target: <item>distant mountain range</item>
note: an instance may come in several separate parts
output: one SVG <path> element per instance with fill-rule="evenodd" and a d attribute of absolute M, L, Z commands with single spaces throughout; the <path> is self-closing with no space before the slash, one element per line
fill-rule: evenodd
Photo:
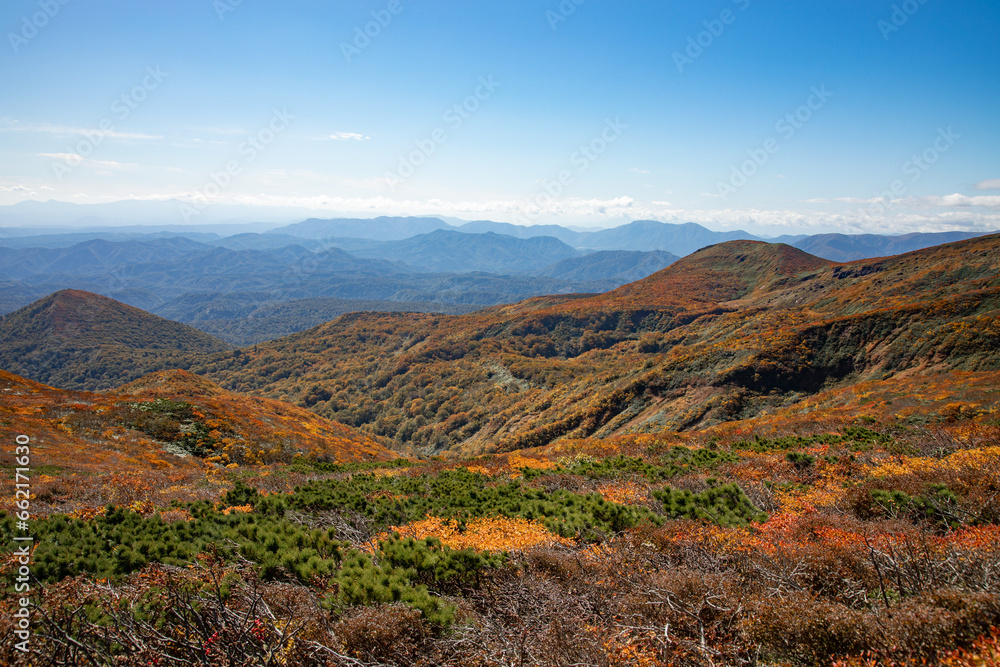
<path fill-rule="evenodd" d="M 387 241 L 400 240 L 440 230 L 451 230 L 452 226 L 437 218 L 391 217 L 378 217 L 370 220 L 362 219 L 311 219 L 270 230 L 267 235 L 283 235 L 302 238 L 321 239 L 334 237 L 361 238 L 379 241 Z"/>
<path fill-rule="evenodd" d="M 450 231 L 473 235 L 491 234 L 522 239 L 545 237 L 557 239 L 567 246 L 583 250 L 629 250 L 640 251 L 661 250 L 682 256 L 709 245 L 735 239 L 761 240 L 743 231 L 715 232 L 695 223 L 675 224 L 652 221 L 636 221 L 611 229 L 581 232 L 555 225 L 522 226 L 488 221 L 471 222 L 460 226 L 452 226 L 437 218 L 394 218 L 382 217 L 369 220 L 352 219 L 310 220 L 271 230 L 262 236 L 274 235 L 282 238 L 297 237 L 316 240 L 329 238 L 333 244 L 340 238 L 383 240 L 404 240 L 418 235 Z"/>
<path fill-rule="evenodd" d="M 534 272 L 538 276 L 581 282 L 606 280 L 623 284 L 644 278 L 668 266 L 680 258 L 676 255 L 663 251 L 640 252 L 636 251 L 599 251 L 587 255 L 568 258 Z"/>
<path fill-rule="evenodd" d="M 362 239 L 328 239 L 327 243 L 342 249 L 358 257 L 396 261 L 431 273 L 469 273 L 480 272 L 501 275 L 528 275 L 564 259 L 579 257 L 586 254 L 550 236 L 537 236 L 522 239 L 490 232 L 475 234 L 465 234 L 455 231 L 437 230 L 402 240 L 382 242 Z"/>
<path fill-rule="evenodd" d="M 825 234 L 809 236 L 791 244 L 812 254 L 836 261 L 843 262 L 882 256 L 893 256 L 939 245 L 978 237 L 984 235 L 965 232 L 944 232 L 940 233 L 913 233 L 900 236 Z"/>
<path fill-rule="evenodd" d="M 677 224 L 646 220 L 635 221 L 615 228 L 592 231 L 577 231 L 556 225 L 523 226 L 489 221 L 476 221 L 457 226 L 451 225 L 438 218 L 399 218 L 382 217 L 371 219 L 314 219 L 274 229 L 260 235 L 240 235 L 245 238 L 256 236 L 262 244 L 268 243 L 267 237 L 274 237 L 274 243 L 287 243 L 296 238 L 314 241 L 325 240 L 350 252 L 349 243 L 359 244 L 358 239 L 381 240 L 401 240 L 444 230 L 472 234 L 496 234 L 522 239 L 541 237 L 554 238 L 575 249 L 587 251 L 603 250 L 666 251 L 678 256 L 687 255 L 707 246 L 732 240 L 757 240 L 786 243 L 815 255 L 835 261 L 847 261 L 900 254 L 938 245 L 981 236 L 991 232 L 963 232 L 915 233 L 898 236 L 865 234 L 861 235 L 825 234 L 781 237 L 777 239 L 765 239 L 741 230 L 726 232 L 715 232 L 695 223 Z"/>
<path fill-rule="evenodd" d="M 258 342 L 308 328 L 347 311 L 407 311 L 453 313 L 550 294 L 601 293 L 641 279 L 702 248 L 734 240 L 760 240 L 743 231 L 715 232 L 700 225 L 637 221 L 611 229 L 582 231 L 554 225 L 520 226 L 483 220 L 459 224 L 428 217 L 383 217 L 372 219 L 346 218 L 311 218 L 284 227 L 261 223 L 225 236 L 235 226 L 95 228 L 42 235 L 25 233 L 24 229 L 0 228 L 0 313 L 8 313 L 63 288 L 93 292 L 198 327 L 236 345 Z M 828 234 L 785 238 L 790 245 L 827 260 L 847 261 L 902 253 L 977 236 L 966 232 L 896 236 Z M 120 215 L 134 210 L 124 205 L 100 210 Z M 50 209 L 64 216 L 77 209 L 67 205 Z M 4 210 L 34 207 L 0 207 L 0 221 Z"/>

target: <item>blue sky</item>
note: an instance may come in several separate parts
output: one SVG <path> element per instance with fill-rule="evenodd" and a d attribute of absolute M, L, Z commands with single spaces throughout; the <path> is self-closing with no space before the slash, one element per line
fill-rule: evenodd
<path fill-rule="evenodd" d="M 883 233 L 1000 228 L 1000 3 L 963 0 L 846 0 L 836 3 L 748 0 L 683 1 L 519 0 L 492 2 L 396 0 L 356 1 L 173 0 L 169 3 L 128 0 L 8 0 L 0 10 L 0 205 L 29 199 L 95 203 L 127 199 L 180 199 L 192 214 L 225 203 L 299 207 L 354 214 L 436 214 L 468 219 L 609 226 L 635 218 L 697 222 L 716 229 L 741 228 L 763 233 L 834 231 Z"/>

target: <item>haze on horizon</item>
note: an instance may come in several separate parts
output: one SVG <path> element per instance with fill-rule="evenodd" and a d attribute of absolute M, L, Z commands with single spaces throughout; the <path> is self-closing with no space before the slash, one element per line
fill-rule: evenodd
<path fill-rule="evenodd" d="M 636 219 L 699 223 L 716 230 L 741 229 L 758 234 L 975 231 L 1000 230 L 1000 41 L 1000 4 L 898 0 L 811 5 L 734 0 L 610 3 L 593 0 L 523 0 L 487 5 L 444 1 L 374 0 L 352 3 L 296 1 L 276 7 L 246 0 L 179 0 L 163 5 L 110 0 L 95 7 L 68 0 L 14 0 L 0 7 L 2 100 L 0 111 L 0 206 L 47 199 L 86 205 L 127 200 L 171 206 L 191 225 L 216 221 L 227 206 L 266 212 L 328 212 L 331 216 L 426 215 L 532 224 L 609 227 Z"/>

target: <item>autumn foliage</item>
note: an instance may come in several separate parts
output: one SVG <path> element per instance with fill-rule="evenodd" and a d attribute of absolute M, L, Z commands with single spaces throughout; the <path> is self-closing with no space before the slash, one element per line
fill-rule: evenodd
<path fill-rule="evenodd" d="M 105 392 L 65 391 L 0 372 L 0 439 L 26 433 L 31 440 L 34 582 L 32 655 L 12 653 L 15 558 L 0 561 L 2 664 L 407 666 L 568 665 L 839 667 L 939 664 L 959 667 L 996 664 L 1000 619 L 1000 418 L 997 314 L 1000 238 L 985 238 L 898 257 L 835 265 L 783 247 L 743 242 L 710 247 L 648 279 L 605 295 L 546 297 L 465 316 L 355 314 L 253 350 L 188 356 L 190 371 L 161 371 Z M 17 529 L 9 497 L 0 520 L 0 538 L 10 544 Z M 10 471 L 16 464 L 7 450 L 0 461 Z"/>

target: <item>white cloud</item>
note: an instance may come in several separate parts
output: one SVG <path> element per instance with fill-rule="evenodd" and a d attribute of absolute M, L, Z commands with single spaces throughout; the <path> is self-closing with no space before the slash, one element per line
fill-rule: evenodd
<path fill-rule="evenodd" d="M 287 187 L 242 191 L 232 190 L 211 199 L 210 204 L 313 210 L 360 217 L 374 217 L 380 215 L 448 216 L 466 219 L 488 219 L 526 224 L 553 224 L 610 227 L 640 219 L 674 223 L 694 222 L 716 230 L 742 230 L 760 235 L 802 234 L 836 232 L 848 234 L 868 233 L 899 234 L 915 232 L 970 231 L 987 232 L 1000 229 L 1000 201 L 1000 197 L 967 197 L 960 195 L 900 199 L 878 207 L 862 204 L 867 201 L 855 198 L 830 198 L 828 206 L 810 205 L 798 210 L 782 208 L 720 208 L 720 203 L 710 199 L 692 207 L 676 206 L 665 200 L 638 201 L 629 197 L 551 199 L 526 196 L 477 200 L 455 200 L 436 198 L 395 197 L 387 193 L 378 178 L 336 182 L 358 188 L 358 196 L 340 196 L 316 193 L 328 188 L 323 183 L 311 188 L 304 186 L 301 194 Z M 172 199 L 204 202 L 204 196 L 192 190 L 148 191 L 130 194 L 129 199 L 159 201 Z M 275 179 L 283 175 L 299 181 L 300 172 L 275 170 L 271 174 Z M 28 198 L 24 190 L 14 191 L 9 182 L 2 191 L 19 199 Z M 72 194 L 61 190 L 59 198 L 67 201 Z M 104 201 L 117 201 L 120 197 L 100 197 Z M 94 201 L 94 196 L 76 198 Z"/>
<path fill-rule="evenodd" d="M 1000 179 L 990 179 L 979 182 L 973 187 L 978 190 L 1000 190 Z"/>
<path fill-rule="evenodd" d="M 3 119 L 0 125 L 0 132 L 26 132 L 46 134 L 57 136 L 89 136 L 100 135 L 104 137 L 116 139 L 145 140 L 162 140 L 165 136 L 131 132 L 121 132 L 113 130 L 103 130 L 96 128 L 88 128 L 52 125 L 42 124 L 44 125 L 25 124 L 8 119 Z"/>
<path fill-rule="evenodd" d="M 818 198 L 803 200 L 803 203 L 818 204 L 842 203 L 863 206 L 879 205 L 883 208 L 903 207 L 908 208 L 951 208 L 974 207 L 1000 207 L 1000 196 L 987 195 L 969 196 L 956 193 L 942 196 L 912 196 L 889 199 L 877 197 L 863 198 L 852 197 Z"/>
<path fill-rule="evenodd" d="M 1000 196 L 989 196 L 985 195 L 977 196 L 968 196 L 956 193 L 951 195 L 939 196 L 929 196 L 908 198 L 902 201 L 910 203 L 916 206 L 923 206 L 939 208 L 972 207 L 1000 208 Z"/>
<path fill-rule="evenodd" d="M 371 138 L 365 135 L 349 132 L 337 132 L 327 135 L 323 138 L 336 141 L 357 141 L 368 140 Z"/>
<path fill-rule="evenodd" d="M 642 175 L 646 175 L 650 173 L 650 171 L 648 170 L 636 168 L 631 168 L 627 170 L 631 173 Z"/>

